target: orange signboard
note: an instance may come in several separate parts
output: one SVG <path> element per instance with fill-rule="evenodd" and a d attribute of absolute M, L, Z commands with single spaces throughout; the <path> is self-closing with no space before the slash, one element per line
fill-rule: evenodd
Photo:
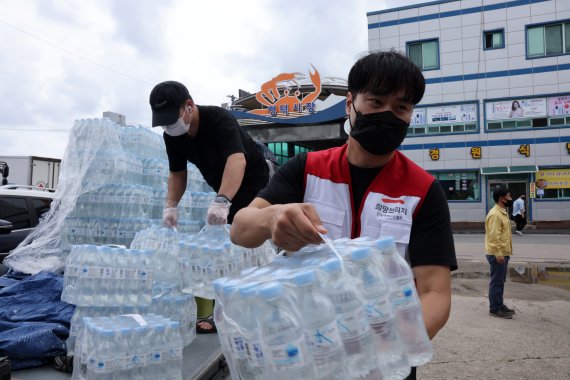
<path fill-rule="evenodd" d="M 312 89 L 302 89 L 307 88 L 299 83 L 306 77 L 301 73 L 284 73 L 280 74 L 263 84 L 260 91 L 256 93 L 256 99 L 262 106 L 262 108 L 251 110 L 249 113 L 274 117 L 300 116 L 304 114 L 312 114 L 316 112 L 315 103 L 321 92 L 321 79 L 318 71 L 311 65 L 314 72 L 308 71 L 311 83 Z"/>

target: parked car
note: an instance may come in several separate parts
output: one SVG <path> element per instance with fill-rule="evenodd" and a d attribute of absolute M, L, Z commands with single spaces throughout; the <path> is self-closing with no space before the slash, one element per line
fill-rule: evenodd
<path fill-rule="evenodd" d="M 50 206 L 54 196 L 53 190 L 31 186 L 9 185 L 0 186 L 0 263 L 10 251 L 18 246 L 39 222 L 42 215 L 49 211 Z"/>

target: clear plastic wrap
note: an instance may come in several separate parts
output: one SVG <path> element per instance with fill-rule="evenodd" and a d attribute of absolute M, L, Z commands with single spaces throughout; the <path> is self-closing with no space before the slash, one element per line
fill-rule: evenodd
<path fill-rule="evenodd" d="M 137 193 L 149 193 L 140 186 L 144 183 L 143 168 L 143 159 L 155 158 L 165 160 L 166 156 L 161 136 L 152 132 L 148 128 L 118 125 L 105 118 L 77 120 L 70 132 L 67 147 L 62 162 L 59 181 L 49 212 L 45 214 L 38 225 L 14 251 L 5 259 L 5 263 L 17 271 L 33 274 L 46 270 L 58 273 L 63 271 L 65 263 L 70 247 L 66 239 L 66 230 L 69 226 L 68 218 L 80 215 L 85 210 L 76 210 L 79 198 L 95 201 L 100 200 L 102 191 L 108 184 L 135 185 Z M 84 239 L 95 244 L 97 230 L 88 228 Z M 154 178 L 152 183 L 164 184 L 165 171 L 159 171 L 160 178 Z M 133 210 L 133 216 L 140 217 Z"/>

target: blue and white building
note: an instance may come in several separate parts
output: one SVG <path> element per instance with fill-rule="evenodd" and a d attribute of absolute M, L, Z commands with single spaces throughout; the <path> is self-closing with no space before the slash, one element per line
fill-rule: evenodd
<path fill-rule="evenodd" d="M 368 13 L 368 39 L 369 51 L 395 49 L 406 53 L 423 71 L 427 84 L 425 96 L 415 110 L 408 135 L 401 148 L 406 155 L 438 178 L 446 192 L 453 222 L 481 222 L 493 203 L 490 190 L 498 183 L 507 184 L 515 197 L 526 193 L 529 221 L 570 221 L 570 0 L 444 0 Z"/>

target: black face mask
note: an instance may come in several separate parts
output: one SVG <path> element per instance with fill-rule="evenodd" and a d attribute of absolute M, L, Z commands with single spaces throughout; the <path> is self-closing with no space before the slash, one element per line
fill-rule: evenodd
<path fill-rule="evenodd" d="M 513 206 L 513 202 L 512 198 L 511 200 L 506 200 L 505 198 L 505 207 L 508 207 L 509 208 Z"/>
<path fill-rule="evenodd" d="M 356 113 L 354 125 L 351 124 L 350 136 L 354 138 L 368 152 L 375 155 L 383 155 L 388 154 L 395 150 L 400 146 L 407 134 L 409 125 L 410 124 L 397 117 L 390 111 L 386 111 L 375 113 L 363 114 L 355 110 L 353 102 L 353 107 Z"/>

